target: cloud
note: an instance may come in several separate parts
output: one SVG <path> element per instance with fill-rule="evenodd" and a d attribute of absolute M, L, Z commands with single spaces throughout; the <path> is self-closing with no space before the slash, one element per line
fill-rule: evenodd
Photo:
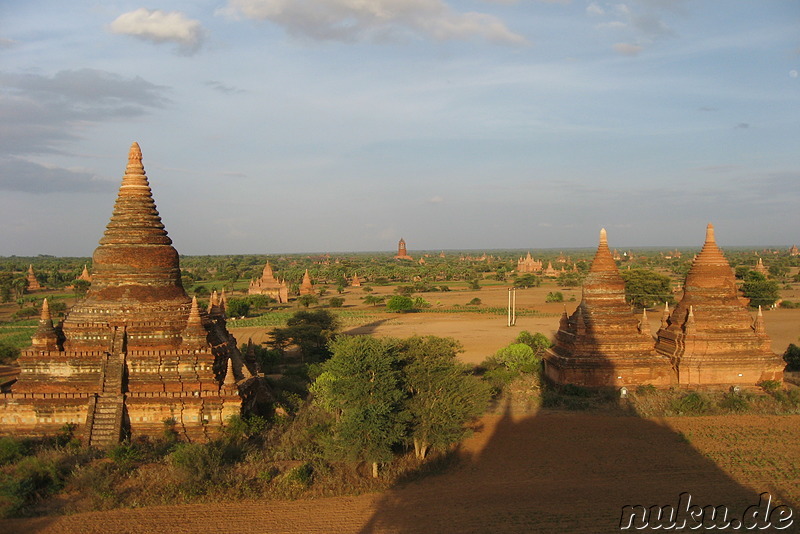
<path fill-rule="evenodd" d="M 105 71 L 90 69 L 60 71 L 52 76 L 29 74 L 0 73 L 0 155 L 57 152 L 57 145 L 66 140 L 75 139 L 78 128 L 85 129 L 89 124 L 143 115 L 149 109 L 162 107 L 170 101 L 164 96 L 168 88 L 153 84 L 139 77 L 127 78 Z"/>
<path fill-rule="evenodd" d="M 11 39 L 4 38 L 0 38 L 0 49 L 12 48 L 13 47 L 17 44 L 16 41 L 11 40 Z"/>
<path fill-rule="evenodd" d="M 64 192 L 73 193 L 96 192 L 111 192 L 118 185 L 110 181 L 97 179 L 94 175 L 87 172 L 76 171 L 55 167 L 48 167 L 19 158 L 0 158 L 0 190 L 11 192 L 21 192 L 37 194 L 58 193 Z"/>
<path fill-rule="evenodd" d="M 112 33 L 131 36 L 143 40 L 158 44 L 169 43 L 177 44 L 181 52 L 188 55 L 196 53 L 202 46 L 206 33 L 199 21 L 187 18 L 183 13 L 177 11 L 167 12 L 159 10 L 149 10 L 144 7 L 137 10 L 125 13 L 116 18 L 109 26 Z"/>
<path fill-rule="evenodd" d="M 437 195 L 427 200 L 428 203 L 435 204 L 439 204 L 444 202 L 444 201 L 443 197 Z"/>
<path fill-rule="evenodd" d="M 618 53 L 624 55 L 631 56 L 635 56 L 639 54 L 644 48 L 641 46 L 628 43 L 616 43 L 611 47 Z"/>
<path fill-rule="evenodd" d="M 255 20 L 268 20 L 282 27 L 291 34 L 316 40 L 350 42 L 363 40 L 382 41 L 406 37 L 410 35 L 442 41 L 481 38 L 494 42 L 515 45 L 529 44 L 526 38 L 513 32 L 499 19 L 491 15 L 475 12 L 460 13 L 453 10 L 442 0 L 228 0 L 227 6 L 218 12 L 233 18 L 242 17 Z"/>
<path fill-rule="evenodd" d="M 740 122 L 742 123 L 738 123 L 735 127 L 735 129 L 747 129 L 751 126 L 750 125 L 749 123 Z"/>
<path fill-rule="evenodd" d="M 605 14 L 605 10 L 594 1 L 587 6 L 586 10 L 587 14 L 594 16 L 601 16 Z"/>
<path fill-rule="evenodd" d="M 226 94 L 235 94 L 244 93 L 245 91 L 241 89 L 232 86 L 226 85 L 219 81 L 215 80 L 210 80 L 205 82 L 205 85 L 216 91 Z"/>

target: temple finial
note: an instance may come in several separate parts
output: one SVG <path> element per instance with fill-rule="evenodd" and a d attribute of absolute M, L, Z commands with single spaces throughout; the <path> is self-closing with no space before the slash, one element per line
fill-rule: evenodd
<path fill-rule="evenodd" d="M 599 241 L 600 245 L 608 245 L 607 237 L 607 233 L 605 228 L 601 228 L 600 232 Z"/>
<path fill-rule="evenodd" d="M 138 162 L 142 161 L 142 153 L 139 145 L 137 142 L 133 142 L 130 148 L 129 153 L 128 160 L 129 158 L 129 163 Z"/>
<path fill-rule="evenodd" d="M 715 240 L 714 227 L 712 223 L 708 223 L 706 231 L 705 243 L 715 243 Z"/>

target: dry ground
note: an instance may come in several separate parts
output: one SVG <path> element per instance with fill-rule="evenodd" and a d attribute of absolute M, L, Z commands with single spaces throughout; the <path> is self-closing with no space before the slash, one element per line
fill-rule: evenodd
<path fill-rule="evenodd" d="M 485 416 L 475 434 L 461 445 L 461 463 L 444 474 L 399 486 L 381 494 L 294 501 L 251 501 L 154 507 L 33 519 L 0 521 L 0 532 L 55 534 L 86 533 L 320 533 L 504 533 L 617 532 L 623 505 L 677 505 L 679 493 L 689 492 L 697 505 L 724 505 L 738 517 L 748 505 L 758 504 L 760 492 L 770 492 L 775 500 L 800 510 L 800 416 L 767 416 L 690 417 L 649 420 L 630 416 L 542 411 L 532 415 Z"/>
<path fill-rule="evenodd" d="M 544 287 L 517 290 L 517 309 L 541 312 L 541 316 L 518 316 L 515 327 L 507 327 L 507 316 L 475 313 L 433 313 L 426 311 L 408 314 L 381 313 L 379 308 L 363 305 L 359 298 L 367 294 L 361 288 L 349 288 L 344 294 L 346 309 L 359 309 L 374 311 L 376 317 L 365 320 L 365 324 L 347 329 L 349 334 L 369 334 L 379 336 L 405 337 L 413 335 L 431 335 L 453 337 L 459 340 L 465 349 L 460 358 L 466 363 L 477 364 L 500 348 L 512 342 L 520 331 L 540 332 L 552 338 L 558 328 L 559 318 L 565 307 L 570 315 L 580 301 L 580 289 L 563 289 L 547 283 Z M 426 293 L 419 294 L 432 304 L 432 310 L 457 304 L 463 306 L 475 297 L 482 299 L 482 307 L 506 307 L 508 299 L 507 287 L 500 285 L 491 285 L 476 291 L 459 289 L 448 292 Z M 777 309 L 764 311 L 767 332 L 771 336 L 773 351 L 782 354 L 790 343 L 800 343 L 800 309 Z M 269 328 L 236 328 L 234 323 L 228 323 L 231 331 L 241 343 L 251 337 L 255 343 L 267 341 Z M 661 309 L 651 311 L 648 316 L 653 334 L 660 328 Z M 562 291 L 566 303 L 544 303 L 547 292 Z M 391 287 L 376 287 L 372 294 L 393 295 Z"/>

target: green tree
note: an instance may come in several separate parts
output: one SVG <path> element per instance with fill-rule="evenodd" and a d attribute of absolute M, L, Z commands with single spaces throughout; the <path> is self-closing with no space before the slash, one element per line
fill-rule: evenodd
<path fill-rule="evenodd" d="M 467 285 L 470 290 L 480 290 L 481 288 L 478 278 L 475 279 L 472 279 L 467 281 Z"/>
<path fill-rule="evenodd" d="M 625 293 L 626 301 L 633 305 L 640 307 L 647 307 L 652 306 L 657 303 L 673 302 L 674 300 L 671 288 L 671 282 L 669 277 L 648 269 L 632 269 L 619 272 L 625 282 Z"/>
<path fill-rule="evenodd" d="M 226 301 L 227 307 L 227 312 L 228 316 L 233 317 L 246 317 L 250 310 L 251 304 L 247 299 L 237 298 L 231 298 Z"/>
<path fill-rule="evenodd" d="M 526 330 L 522 330 L 515 340 L 515 343 L 523 343 L 531 347 L 538 356 L 541 357 L 546 349 L 550 348 L 552 345 L 551 341 L 543 334 L 538 332 L 533 334 Z"/>
<path fill-rule="evenodd" d="M 400 313 L 413 311 L 414 307 L 414 300 L 407 296 L 395 295 L 390 297 L 386 304 L 387 310 Z"/>
<path fill-rule="evenodd" d="M 535 287 L 539 287 L 541 284 L 541 279 L 533 274 L 525 274 L 516 278 L 514 285 L 520 288 Z"/>
<path fill-rule="evenodd" d="M 376 306 L 379 304 L 383 304 L 385 300 L 385 296 L 368 295 L 363 298 L 363 302 L 366 304 L 370 304 Z"/>
<path fill-rule="evenodd" d="M 559 292 L 549 292 L 545 298 L 545 302 L 563 302 L 564 298 L 563 293 Z"/>
<path fill-rule="evenodd" d="M 560 287 L 577 287 L 581 285 L 583 277 L 580 273 L 576 272 L 566 272 L 559 275 L 557 279 L 557 282 Z"/>
<path fill-rule="evenodd" d="M 779 286 L 777 282 L 764 279 L 763 275 L 755 272 L 750 273 L 742 285 L 741 290 L 744 296 L 750 300 L 749 305 L 754 308 L 759 306 L 766 307 L 772 306 L 779 299 Z"/>
<path fill-rule="evenodd" d="M 332 451 L 337 455 L 351 461 L 371 462 L 373 478 L 378 476 L 378 463 L 390 461 L 393 457 L 392 448 L 403 440 L 408 422 L 408 413 L 403 405 L 406 395 L 402 382 L 401 357 L 397 340 L 364 336 L 341 336 L 331 343 L 332 357 L 323 365 L 323 371 L 311 386 L 314 402 L 336 416 L 331 443 Z"/>
<path fill-rule="evenodd" d="M 342 297 L 331 297 L 328 302 L 331 307 L 335 308 L 339 308 L 343 306 L 345 299 Z"/>
<path fill-rule="evenodd" d="M 73 291 L 77 297 L 82 297 L 86 295 L 90 287 L 91 283 L 87 280 L 80 280 L 76 279 L 73 283 Z"/>
<path fill-rule="evenodd" d="M 532 347 L 524 343 L 514 343 L 498 350 L 493 357 L 494 362 L 505 366 L 508 370 L 513 372 L 532 373 L 538 372 L 541 368 L 541 358 Z"/>
<path fill-rule="evenodd" d="M 789 372 L 796 372 L 800 371 L 800 347 L 794 344 L 789 344 L 783 356 L 784 361 L 787 363 L 785 370 Z"/>
<path fill-rule="evenodd" d="M 326 310 L 318 310 L 314 311 L 300 310 L 288 319 L 286 327 L 276 328 L 270 331 L 271 340 L 269 343 L 270 347 L 283 353 L 288 347 L 293 345 L 299 347 L 302 359 L 326 359 L 330 353 L 327 346 L 336 333 L 338 325 L 335 315 Z"/>
<path fill-rule="evenodd" d="M 316 296 L 311 294 L 305 294 L 298 297 L 297 302 L 306 308 L 310 308 L 310 305 L 318 303 L 318 300 Z"/>
<path fill-rule="evenodd" d="M 428 336 L 410 338 L 401 342 L 401 350 L 405 359 L 404 371 L 406 388 L 409 394 L 406 404 L 410 420 L 409 439 L 413 444 L 417 458 L 424 459 L 429 448 L 444 449 L 462 440 L 468 433 L 466 423 L 484 412 L 490 397 L 490 389 L 488 384 L 472 374 L 469 366 L 457 362 L 457 353 L 461 351 L 461 346 L 455 339 Z"/>

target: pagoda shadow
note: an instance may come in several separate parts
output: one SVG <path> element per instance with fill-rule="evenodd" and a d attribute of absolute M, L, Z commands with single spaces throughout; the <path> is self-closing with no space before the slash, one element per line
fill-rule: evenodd
<path fill-rule="evenodd" d="M 507 408 L 504 415 L 484 418 L 485 446 L 473 456 L 463 454 L 460 462 L 446 473 L 394 487 L 379 501 L 375 513 L 360 532 L 366 534 L 391 532 L 404 533 L 551 533 L 555 532 L 600 533 L 619 532 L 623 506 L 641 505 L 645 507 L 670 505 L 678 507 L 680 493 L 689 492 L 693 504 L 728 507 L 728 519 L 739 518 L 748 507 L 759 503 L 759 491 L 744 487 L 690 445 L 683 435 L 658 422 L 620 413 L 575 412 L 544 409 L 531 416 L 515 416 Z M 795 511 L 798 506 L 773 493 L 773 501 L 788 505 Z M 480 446 L 481 438 L 477 434 L 473 438 Z"/>

